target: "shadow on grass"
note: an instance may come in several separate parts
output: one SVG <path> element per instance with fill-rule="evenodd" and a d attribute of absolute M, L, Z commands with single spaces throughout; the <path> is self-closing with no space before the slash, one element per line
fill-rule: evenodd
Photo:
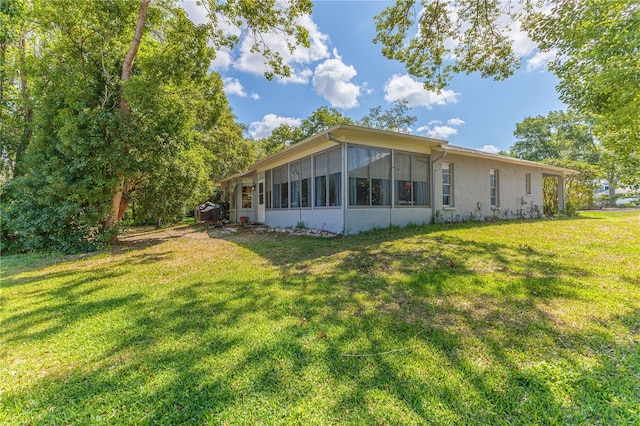
<path fill-rule="evenodd" d="M 111 343 L 106 351 L 90 355 L 86 365 L 75 365 L 71 370 L 40 378 L 4 395 L 4 405 L 23 423 L 210 424 L 341 424 L 541 424 L 631 424 L 638 414 L 636 391 L 640 386 L 638 340 L 621 343 L 616 334 L 638 337 L 640 309 L 580 328 L 565 326 L 541 306 L 559 298 L 569 303 L 590 303 L 573 285 L 573 278 L 589 276 L 589 270 L 563 265 L 553 255 L 519 244 L 484 243 L 441 233 L 447 226 L 432 230 L 381 232 L 356 237 L 320 240 L 269 235 L 241 245 L 276 267 L 276 275 L 247 278 L 217 278 L 177 284 L 162 297 L 144 296 L 134 292 L 115 297 L 89 276 L 78 280 L 61 274 L 58 289 L 34 296 L 56 300 L 45 312 L 32 311 L 29 315 L 83 320 L 96 314 L 127 308 L 126 322 L 106 326 L 99 336 Z M 3 330 L 3 338 L 16 344 L 31 342 L 30 321 L 16 316 L 9 323 L 21 326 Z M 110 265 L 115 277 L 127 279 L 126 265 Z M 65 338 L 61 327 L 49 330 L 48 338 Z M 141 252 L 138 260 L 144 264 L 146 257 L 158 255 Z M 498 283 L 488 284 L 491 274 L 496 274 Z M 92 302 L 79 301 L 91 295 Z"/>

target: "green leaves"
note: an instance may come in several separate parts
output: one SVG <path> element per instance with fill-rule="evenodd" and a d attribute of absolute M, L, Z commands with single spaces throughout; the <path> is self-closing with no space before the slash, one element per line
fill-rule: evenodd
<path fill-rule="evenodd" d="M 375 18 L 377 34 L 373 42 L 381 44 L 384 57 L 402 62 L 410 75 L 424 79 L 425 88 L 439 91 L 449 84 L 453 74 L 478 72 L 483 76 L 501 80 L 510 76 L 520 65 L 520 58 L 515 54 L 509 34 L 513 24 L 519 22 L 542 51 L 557 54 L 549 68 L 561 79 L 558 88 L 562 100 L 579 113 L 593 117 L 595 121 L 594 130 L 607 147 L 624 155 L 637 155 L 640 144 L 640 72 L 640 8 L 635 0 L 603 1 L 599 0 L 538 2 L 531 0 L 509 2 L 491 0 L 398 0 Z"/>
<path fill-rule="evenodd" d="M 266 66 L 265 77 L 270 80 L 276 75 L 286 77 L 290 76 L 290 67 L 283 62 L 281 54 L 269 46 L 269 38 L 265 34 L 273 34 L 282 40 L 286 40 L 288 49 L 291 53 L 298 47 L 309 47 L 308 30 L 297 22 L 297 18 L 311 13 L 312 4 L 311 0 L 291 0 L 283 3 L 277 0 L 229 0 L 225 1 L 217 0 L 204 0 L 213 26 L 217 30 L 212 33 L 212 41 L 217 48 L 224 46 L 233 48 L 241 41 L 236 32 L 219 30 L 221 25 L 237 28 L 245 34 L 251 43 L 251 52 L 260 54 L 263 58 Z"/>
<path fill-rule="evenodd" d="M 638 59 L 640 42 L 640 8 L 636 2 L 627 0 L 605 1 L 588 0 L 579 2 L 559 1 L 549 14 L 533 14 L 526 25 L 531 35 L 545 51 L 556 51 L 561 53 L 551 65 L 551 69 L 560 79 L 559 89 L 562 100 L 581 113 L 594 115 L 595 120 L 595 131 L 608 147 L 626 155 L 638 152 L 640 144 L 640 125 L 637 119 L 640 115 L 640 63 Z"/>
<path fill-rule="evenodd" d="M 383 111 L 381 106 L 370 108 L 370 112 L 357 121 L 358 125 L 366 127 L 399 132 L 409 132 L 410 128 L 417 120 L 416 116 L 409 115 L 410 108 L 406 100 L 395 101 L 393 108 Z"/>
<path fill-rule="evenodd" d="M 519 59 L 515 55 L 510 41 L 508 37 L 509 27 L 501 21 L 504 15 L 516 20 L 517 14 L 497 0 L 462 0 L 458 1 L 438 0 L 422 0 L 418 6 L 415 0 L 401 0 L 386 9 L 375 18 L 377 35 L 373 42 L 382 44 L 382 52 L 385 57 L 403 62 L 409 74 L 424 79 L 425 87 L 430 90 L 440 90 L 447 86 L 453 74 L 463 72 L 467 74 L 478 71 L 484 77 L 492 77 L 497 80 L 504 79 L 511 75 L 515 69 L 519 67 Z"/>

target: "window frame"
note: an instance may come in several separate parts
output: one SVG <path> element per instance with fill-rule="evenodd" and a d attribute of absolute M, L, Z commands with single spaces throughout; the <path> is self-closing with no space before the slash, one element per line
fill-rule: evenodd
<path fill-rule="evenodd" d="M 491 208 L 498 208 L 500 205 L 499 182 L 499 169 L 489 169 L 489 196 L 490 204 L 489 202 Z"/>
<path fill-rule="evenodd" d="M 532 194 L 531 187 L 532 189 L 531 180 L 531 173 L 526 173 L 525 176 L 525 193 L 527 196 L 531 196 Z"/>
<path fill-rule="evenodd" d="M 442 200 L 443 208 L 455 208 L 454 187 L 454 163 L 442 163 L 441 168 L 442 194 Z M 445 182 L 445 169 L 447 178 L 448 176 L 447 182 Z M 445 202 L 445 197 L 448 197 L 448 202 Z M 445 188 L 449 189 L 445 194 Z"/>
<path fill-rule="evenodd" d="M 393 150 L 393 173 L 394 207 L 403 208 L 416 207 L 421 208 L 430 207 L 429 169 L 429 156 L 425 154 L 420 154 L 402 151 Z M 419 172 L 415 170 L 419 158 L 424 159 L 426 168 L 424 175 L 418 175 Z M 408 157 L 408 171 L 401 169 L 400 162 L 398 156 L 404 156 Z M 403 199 L 399 198 L 401 193 L 405 194 Z M 419 198 L 425 199 L 423 203 L 420 203 Z M 418 191 L 420 182 L 423 188 Z M 419 197 L 417 192 L 421 192 L 421 196 Z M 407 192 L 409 198 L 407 199 Z"/>
<path fill-rule="evenodd" d="M 358 145 L 356 144 L 348 144 L 347 149 L 347 208 L 389 208 L 393 207 L 393 189 L 392 187 L 394 183 L 392 170 L 393 168 L 393 154 L 394 150 L 390 149 Z M 380 171 L 372 168 L 372 164 L 381 160 L 388 161 L 388 171 L 386 176 L 382 177 Z M 351 153 L 357 150 L 366 151 L 367 162 L 365 167 L 358 158 L 351 157 Z M 366 167 L 366 176 L 359 176 Z M 352 197 L 352 190 L 356 193 Z M 372 157 L 376 160 L 372 162 Z M 364 198 L 360 197 L 364 193 Z M 351 167 L 357 167 L 352 170 Z"/>
<path fill-rule="evenodd" d="M 241 186 L 241 210 L 252 209 L 253 207 L 253 185 L 250 183 L 245 183 L 243 182 Z"/>

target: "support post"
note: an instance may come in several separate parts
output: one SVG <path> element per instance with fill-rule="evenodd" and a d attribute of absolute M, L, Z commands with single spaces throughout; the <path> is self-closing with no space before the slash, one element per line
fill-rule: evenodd
<path fill-rule="evenodd" d="M 557 182 L 558 188 L 557 186 L 558 202 L 558 213 L 560 214 L 564 214 L 565 212 L 565 202 L 564 185 L 564 181 L 563 176 L 558 176 L 557 178 Z"/>

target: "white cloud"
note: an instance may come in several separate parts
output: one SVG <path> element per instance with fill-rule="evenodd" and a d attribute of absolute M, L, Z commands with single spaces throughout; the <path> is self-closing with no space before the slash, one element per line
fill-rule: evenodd
<path fill-rule="evenodd" d="M 235 95 L 243 97 L 247 97 L 247 93 L 245 92 L 243 87 L 239 80 L 234 78 L 223 78 L 224 91 L 228 95 Z"/>
<path fill-rule="evenodd" d="M 290 83 L 307 84 L 313 72 L 306 65 L 329 57 L 328 42 L 329 36 L 321 32 L 309 14 L 296 19 L 296 23 L 306 28 L 309 32 L 310 48 L 298 47 L 292 52 L 288 51 L 287 38 L 274 32 L 262 34 L 261 39 L 271 50 L 280 54 L 284 63 L 291 68 L 291 76 L 287 78 L 277 78 L 282 83 Z M 261 54 L 256 52 L 251 52 L 255 39 L 248 34 L 242 41 L 239 48 L 240 56 L 234 63 L 234 68 L 240 71 L 262 76 L 269 68 Z M 289 38 L 290 43 L 296 44 L 294 38 Z"/>
<path fill-rule="evenodd" d="M 258 93 L 253 92 L 249 95 L 245 92 L 244 88 L 238 79 L 234 78 L 226 77 L 223 80 L 224 90 L 227 95 L 236 95 L 242 97 L 246 97 L 248 96 L 255 100 L 261 99 Z"/>
<path fill-rule="evenodd" d="M 418 82 L 408 75 L 401 75 L 395 74 L 384 84 L 385 95 L 384 99 L 390 102 L 394 102 L 398 100 L 407 100 L 410 107 L 423 106 L 430 109 L 434 105 L 444 105 L 448 103 L 456 103 L 459 93 L 449 90 L 443 90 L 439 93 L 431 91 L 427 91 L 424 87 L 422 83 Z"/>
<path fill-rule="evenodd" d="M 353 66 L 348 66 L 344 64 L 336 49 L 333 52 L 334 58 L 326 60 L 316 67 L 313 78 L 313 86 L 320 95 L 330 102 L 333 107 L 348 108 L 358 107 L 358 98 L 361 94 L 361 90 L 359 86 L 349 81 L 358 74 Z"/>
<path fill-rule="evenodd" d="M 457 134 L 458 130 L 449 126 L 435 126 L 427 130 L 426 135 L 431 138 L 440 139 L 447 139 L 449 136 Z"/>
<path fill-rule="evenodd" d="M 495 154 L 499 154 L 501 150 L 501 149 L 493 145 L 489 145 L 491 144 L 487 145 L 484 145 L 480 148 L 478 150 L 488 153 Z"/>
<path fill-rule="evenodd" d="M 203 24 L 209 22 L 209 19 L 207 15 L 207 10 L 200 2 L 196 1 L 183 1 L 182 4 L 184 10 L 191 21 L 198 25 Z"/>
<path fill-rule="evenodd" d="M 278 82 L 285 84 L 291 83 L 296 84 L 307 84 L 313 74 L 312 70 L 306 67 L 296 70 L 292 69 L 290 76 L 286 78 L 280 77 L 277 78 Z"/>
<path fill-rule="evenodd" d="M 557 51 L 541 52 L 539 51 L 531 58 L 527 60 L 527 70 L 531 71 L 542 68 L 544 70 L 548 63 L 555 59 L 557 55 Z"/>
<path fill-rule="evenodd" d="M 374 89 L 369 87 L 369 83 L 365 81 L 360 86 L 362 91 L 367 95 L 373 94 L 375 91 Z"/>
<path fill-rule="evenodd" d="M 283 117 L 272 114 L 266 114 L 261 121 L 254 121 L 249 126 L 249 134 L 255 139 L 264 138 L 270 136 L 273 130 L 280 125 L 285 124 L 292 126 L 299 126 L 302 120 L 297 118 L 289 117 Z"/>
<path fill-rule="evenodd" d="M 210 68 L 218 72 L 225 71 L 229 69 L 233 61 L 230 50 L 224 49 L 217 50 L 215 58 L 210 62 Z"/>
<path fill-rule="evenodd" d="M 457 134 L 458 130 L 452 126 L 458 126 L 464 124 L 465 122 L 459 118 L 452 118 L 446 121 L 449 126 L 445 125 L 442 125 L 442 121 L 438 120 L 433 120 L 429 121 L 427 125 L 419 127 L 416 130 L 417 133 L 422 133 L 429 137 L 437 139 L 446 139 L 451 136 Z"/>
<path fill-rule="evenodd" d="M 537 48 L 537 44 L 531 39 L 521 27 L 522 27 L 521 21 L 513 21 L 508 29 L 510 29 L 509 38 L 513 41 L 513 45 L 512 43 L 514 53 L 518 56 L 525 57 L 529 55 Z"/>

